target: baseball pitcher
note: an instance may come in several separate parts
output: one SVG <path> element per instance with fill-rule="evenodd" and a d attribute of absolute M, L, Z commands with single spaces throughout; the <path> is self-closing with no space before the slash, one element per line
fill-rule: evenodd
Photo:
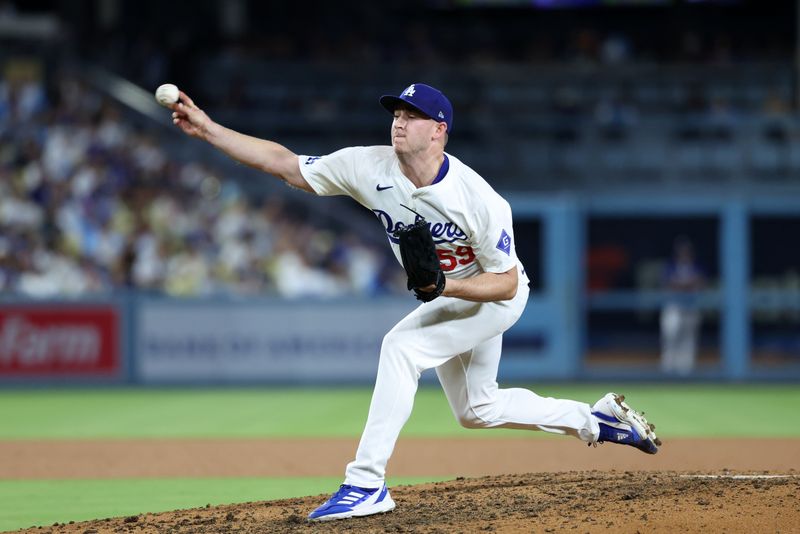
<path fill-rule="evenodd" d="M 445 94 L 430 86 L 416 82 L 397 95 L 383 95 L 379 103 L 392 114 L 390 146 L 348 147 L 322 157 L 297 155 L 278 143 L 247 136 L 216 124 L 182 91 L 179 102 L 171 105 L 174 123 L 186 134 L 205 140 L 238 161 L 278 177 L 290 185 L 317 195 L 348 195 L 373 212 L 385 230 L 388 242 L 408 275 L 408 288 L 421 301 L 418 307 L 393 327 L 383 338 L 377 376 L 366 425 L 353 461 L 346 468 L 344 482 L 328 501 L 309 514 L 309 520 L 322 521 L 388 512 L 396 507 L 385 484 L 386 467 L 402 427 L 410 416 L 420 374 L 434 367 L 456 419 L 467 428 L 516 428 L 570 435 L 591 444 L 608 441 L 632 446 L 653 455 L 660 443 L 648 422 L 624 402 L 624 397 L 611 392 L 593 404 L 542 397 L 524 388 L 499 389 L 496 378 L 501 352 L 502 336 L 521 316 L 529 295 L 527 272 L 516 256 L 511 207 L 481 176 L 444 149 L 453 130 L 453 109 Z"/>

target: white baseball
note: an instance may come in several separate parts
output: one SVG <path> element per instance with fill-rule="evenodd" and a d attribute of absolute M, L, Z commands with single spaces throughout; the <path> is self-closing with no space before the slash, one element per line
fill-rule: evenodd
<path fill-rule="evenodd" d="M 167 107 L 179 101 L 179 90 L 177 86 L 173 84 L 163 84 L 158 87 L 155 92 L 155 98 L 160 105 Z"/>

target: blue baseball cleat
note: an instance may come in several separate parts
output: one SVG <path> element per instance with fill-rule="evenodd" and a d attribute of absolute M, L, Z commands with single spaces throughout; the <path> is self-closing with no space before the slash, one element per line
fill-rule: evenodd
<path fill-rule="evenodd" d="M 385 484 L 376 489 L 362 488 L 343 484 L 335 494 L 327 501 L 308 515 L 308 521 L 323 521 L 365 516 L 388 512 L 395 508 L 395 504 L 391 497 Z"/>
<path fill-rule="evenodd" d="M 592 407 L 592 414 L 599 420 L 600 432 L 597 443 L 609 442 L 629 445 L 649 454 L 656 454 L 661 443 L 660 439 L 655 436 L 655 425 L 651 424 L 644 418 L 643 413 L 638 413 L 624 402 L 625 396 L 614 393 L 608 393 Z"/>

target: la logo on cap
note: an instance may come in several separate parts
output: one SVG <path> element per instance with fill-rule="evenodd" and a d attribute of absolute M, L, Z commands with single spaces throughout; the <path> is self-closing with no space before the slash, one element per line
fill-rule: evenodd
<path fill-rule="evenodd" d="M 413 84 L 407 88 L 403 93 L 404 97 L 405 96 L 413 97 L 415 92 L 415 85 Z"/>

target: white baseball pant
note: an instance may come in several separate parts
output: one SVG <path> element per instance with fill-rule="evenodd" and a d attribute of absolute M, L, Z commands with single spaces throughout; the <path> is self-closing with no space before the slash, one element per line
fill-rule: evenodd
<path fill-rule="evenodd" d="M 383 485 L 386 467 L 400 432 L 411 413 L 420 375 L 426 369 L 435 368 L 454 415 L 460 424 L 468 428 L 517 428 L 572 435 L 586 442 L 596 441 L 600 429 L 588 404 L 575 401 L 541 397 L 523 388 L 499 389 L 496 379 L 501 354 L 502 334 L 517 321 L 525 307 L 529 293 L 528 284 L 521 282 L 515 297 L 508 301 L 480 303 L 445 297 L 420 305 L 387 333 L 383 340 L 376 381 L 367 421 L 355 458 L 346 468 L 345 483 L 359 487 L 374 488 Z"/>
<path fill-rule="evenodd" d="M 698 340 L 701 323 L 701 312 L 697 309 L 683 306 L 676 304 L 668 304 L 662 311 L 660 319 L 661 327 L 661 340 L 662 344 L 661 367 L 662 371 L 684 375 L 690 374 L 694 369 L 697 357 Z"/>

